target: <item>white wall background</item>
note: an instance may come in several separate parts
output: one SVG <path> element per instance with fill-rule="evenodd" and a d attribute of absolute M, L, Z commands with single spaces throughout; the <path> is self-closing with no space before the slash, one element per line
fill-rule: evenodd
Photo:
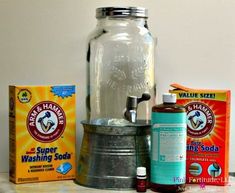
<path fill-rule="evenodd" d="M 128 0 L 122 1 L 110 0 L 0 0 L 0 124 L 0 172 L 8 172 L 8 84 L 46 84 L 73 83 L 77 85 L 77 143 L 79 148 L 83 132 L 79 122 L 85 118 L 85 88 L 86 80 L 85 76 L 86 68 L 85 54 L 86 50 L 86 39 L 90 31 L 94 29 L 96 22 L 94 9 L 100 6 L 123 5 L 143 6 L 149 9 L 149 26 L 153 35 L 158 37 L 156 69 L 156 77 L 159 95 L 169 89 L 169 83 L 176 82 L 195 88 L 229 88 L 235 93 L 235 0 Z M 231 124 L 231 147 L 230 170 L 235 172 L 235 157 L 233 148 L 235 144 L 235 112 L 232 107 Z M 232 106 L 234 106 L 234 97 L 232 97 Z"/>

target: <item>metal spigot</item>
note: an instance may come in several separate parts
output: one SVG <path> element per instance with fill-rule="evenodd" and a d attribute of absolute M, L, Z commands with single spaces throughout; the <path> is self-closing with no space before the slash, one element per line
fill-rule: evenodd
<path fill-rule="evenodd" d="M 133 96 L 128 96 L 126 102 L 126 108 L 124 112 L 124 118 L 129 121 L 133 123 L 135 123 L 137 119 L 137 111 L 138 105 L 140 102 L 149 100 L 151 98 L 150 94 L 146 93 L 143 93 L 141 97 Z"/>

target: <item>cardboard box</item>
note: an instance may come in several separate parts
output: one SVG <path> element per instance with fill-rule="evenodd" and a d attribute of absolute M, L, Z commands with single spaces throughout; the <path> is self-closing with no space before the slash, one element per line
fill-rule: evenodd
<path fill-rule="evenodd" d="M 75 120 L 75 86 L 71 85 L 67 86 L 9 86 L 9 138 L 10 152 L 9 156 L 10 172 L 10 181 L 17 183 L 36 182 L 67 179 L 75 179 L 75 131 L 76 127 Z"/>
<path fill-rule="evenodd" d="M 200 183 L 215 185 L 225 185 L 228 183 L 229 155 L 229 143 L 230 111 L 230 90 L 209 90 L 193 89 L 182 86 L 178 84 L 172 84 L 173 90 L 170 90 L 171 93 L 177 94 L 177 104 L 183 105 L 186 107 L 187 115 L 187 162 L 186 173 L 187 183 Z"/>

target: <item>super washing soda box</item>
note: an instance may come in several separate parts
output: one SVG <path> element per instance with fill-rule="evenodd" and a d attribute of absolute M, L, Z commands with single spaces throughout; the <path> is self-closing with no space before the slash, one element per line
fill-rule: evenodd
<path fill-rule="evenodd" d="M 230 90 L 204 90 L 187 88 L 177 84 L 170 85 L 175 88 L 169 92 L 177 93 L 177 104 L 185 106 L 187 114 L 187 160 L 186 173 L 187 183 L 209 184 L 214 185 L 224 185 L 228 183 L 229 156 L 230 110 Z"/>
<path fill-rule="evenodd" d="M 75 179 L 75 113 L 75 86 L 71 85 L 64 86 L 9 86 L 9 137 L 10 153 L 9 157 L 10 171 L 10 181 L 17 183 L 36 182 L 67 179 Z"/>

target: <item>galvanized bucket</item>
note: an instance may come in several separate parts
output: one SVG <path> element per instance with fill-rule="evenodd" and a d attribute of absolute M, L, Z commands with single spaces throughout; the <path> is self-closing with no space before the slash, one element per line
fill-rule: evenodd
<path fill-rule="evenodd" d="M 126 189 L 131 189 L 135 187 L 136 168 L 140 166 L 145 166 L 149 172 L 150 159 L 149 155 L 150 145 L 150 125 L 146 125 L 145 122 L 140 122 L 134 125 L 126 126 L 114 126 L 96 125 L 83 121 L 84 133 L 77 169 L 76 182 L 81 185 L 94 188 L 105 189 L 115 189 L 119 190 Z"/>

